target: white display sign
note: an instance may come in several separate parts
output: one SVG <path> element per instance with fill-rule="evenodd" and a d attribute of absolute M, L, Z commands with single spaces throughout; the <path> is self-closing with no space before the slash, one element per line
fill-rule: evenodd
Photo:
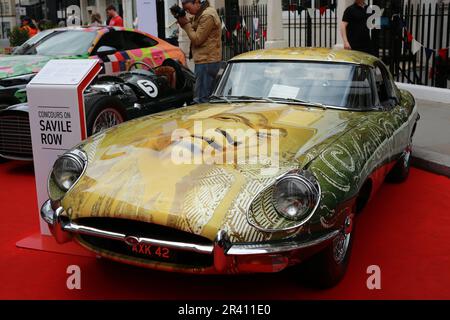
<path fill-rule="evenodd" d="M 144 32 L 157 36 L 158 34 L 158 24 L 157 17 L 156 0 L 136 0 L 137 16 L 138 19 L 137 24 L 137 29 Z"/>
<path fill-rule="evenodd" d="M 47 180 L 53 165 L 57 158 L 86 138 L 86 125 L 83 92 L 102 69 L 99 60 L 68 60 L 62 59 L 49 61 L 27 86 L 27 93 L 29 108 L 29 113 L 37 194 L 39 210 L 48 198 L 47 187 Z M 47 224 L 41 219 L 41 234 L 50 234 Z"/>

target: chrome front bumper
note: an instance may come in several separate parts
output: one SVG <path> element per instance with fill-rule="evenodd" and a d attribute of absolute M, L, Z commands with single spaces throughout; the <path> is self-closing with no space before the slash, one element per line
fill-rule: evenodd
<path fill-rule="evenodd" d="M 145 244 L 173 249 L 213 255 L 214 259 L 214 267 L 206 272 L 201 271 L 198 273 L 228 273 L 251 272 L 278 272 L 291 265 L 299 263 L 307 257 L 323 248 L 339 234 L 340 230 L 333 231 L 312 241 L 304 242 L 292 241 L 258 244 L 231 244 L 228 235 L 224 230 L 219 231 L 213 244 L 209 245 L 169 241 L 135 236 L 80 225 L 72 221 L 64 214 L 64 210 L 61 206 L 54 210 L 50 199 L 41 207 L 41 216 L 48 225 L 57 242 L 62 244 L 71 241 L 74 235 L 86 235 L 126 242 L 128 245 Z M 169 270 L 175 270 L 172 266 Z M 184 271 L 180 269 L 174 271 Z"/>

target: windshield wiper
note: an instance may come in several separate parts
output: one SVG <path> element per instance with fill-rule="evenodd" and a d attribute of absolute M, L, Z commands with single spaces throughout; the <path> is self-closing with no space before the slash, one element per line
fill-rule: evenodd
<path fill-rule="evenodd" d="M 222 96 L 213 95 L 209 97 L 210 101 L 210 102 L 224 101 L 230 104 L 233 103 L 228 99 L 226 98 L 228 97 Z M 217 100 L 215 101 L 211 101 L 212 100 Z"/>
<path fill-rule="evenodd" d="M 258 97 L 242 95 L 243 96 L 228 96 L 227 98 L 235 100 L 252 100 L 263 101 L 267 101 L 269 100 L 261 97 Z"/>
<path fill-rule="evenodd" d="M 312 102 L 294 98 L 288 98 L 274 97 L 270 97 L 266 99 L 268 99 L 273 101 L 274 102 L 287 102 L 292 103 L 301 104 L 309 106 L 321 108 L 325 110 L 328 108 L 324 105 L 324 104 Z"/>
<path fill-rule="evenodd" d="M 222 101 L 226 101 L 227 103 L 231 103 L 234 101 L 261 101 L 274 103 L 274 101 L 268 98 L 257 97 L 249 96 L 244 96 L 246 95 L 240 96 L 216 96 L 214 95 L 210 97 L 210 99 L 215 100 L 214 99 Z"/>

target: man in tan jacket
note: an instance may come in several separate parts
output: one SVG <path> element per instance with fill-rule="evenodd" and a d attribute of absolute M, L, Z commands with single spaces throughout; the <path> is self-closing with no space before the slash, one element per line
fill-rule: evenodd
<path fill-rule="evenodd" d="M 196 83 L 195 90 L 195 102 L 200 103 L 207 102 L 209 97 L 212 93 L 215 80 L 221 66 L 222 56 L 221 28 L 222 24 L 216 10 L 211 7 L 208 0 L 182 0 L 183 8 L 194 17 L 189 20 L 186 16 L 178 18 L 178 23 L 186 32 L 191 41 L 191 48 L 193 57 L 195 64 Z"/>

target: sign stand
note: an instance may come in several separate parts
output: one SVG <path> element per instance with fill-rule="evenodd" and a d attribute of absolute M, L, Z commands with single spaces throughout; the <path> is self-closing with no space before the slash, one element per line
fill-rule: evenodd
<path fill-rule="evenodd" d="M 48 177 L 57 158 L 72 148 L 87 137 L 83 92 L 101 71 L 101 66 L 98 60 L 69 60 L 61 59 L 49 61 L 27 86 L 27 96 L 30 109 L 29 114 L 32 143 L 37 195 L 38 215 L 40 222 L 41 234 L 35 234 L 20 241 L 16 245 L 20 247 L 48 251 L 93 256 L 74 243 L 64 245 L 57 245 L 50 232 L 47 225 L 40 216 L 40 208 L 48 198 L 47 189 Z"/>

